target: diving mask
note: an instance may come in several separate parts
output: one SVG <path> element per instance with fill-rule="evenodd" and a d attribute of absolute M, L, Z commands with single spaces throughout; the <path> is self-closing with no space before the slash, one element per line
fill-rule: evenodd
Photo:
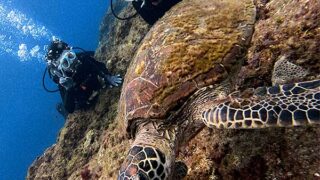
<path fill-rule="evenodd" d="M 59 69 L 64 71 L 69 70 L 70 66 L 72 65 L 76 58 L 76 55 L 74 51 L 70 50 L 64 50 L 58 60 L 59 64 L 58 69 Z"/>

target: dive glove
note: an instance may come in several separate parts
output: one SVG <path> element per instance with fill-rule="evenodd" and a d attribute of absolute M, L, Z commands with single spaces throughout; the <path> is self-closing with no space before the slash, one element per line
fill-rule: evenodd
<path fill-rule="evenodd" d="M 120 86 L 118 85 L 122 83 L 122 79 L 119 74 L 114 76 L 110 75 L 105 75 L 105 79 L 104 77 L 106 84 L 108 84 L 110 88 L 114 86 L 117 86 L 115 87 Z"/>

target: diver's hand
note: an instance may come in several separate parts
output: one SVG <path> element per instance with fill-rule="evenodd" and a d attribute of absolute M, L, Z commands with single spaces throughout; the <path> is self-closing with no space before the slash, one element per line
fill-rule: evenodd
<path fill-rule="evenodd" d="M 122 79 L 119 74 L 114 76 L 110 75 L 106 75 L 105 78 L 106 83 L 109 84 L 110 87 L 117 86 L 122 83 Z"/>

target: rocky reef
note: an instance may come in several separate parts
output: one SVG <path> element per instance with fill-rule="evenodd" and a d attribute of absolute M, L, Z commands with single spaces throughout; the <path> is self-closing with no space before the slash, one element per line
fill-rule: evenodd
<path fill-rule="evenodd" d="M 116 114 L 120 92 L 120 86 L 119 88 L 107 89 L 100 94 L 95 106 L 87 110 L 79 111 L 69 115 L 64 126 L 61 130 L 57 139 L 56 143 L 46 150 L 43 155 L 37 158 L 30 167 L 28 171 L 27 179 L 81 179 L 81 177 L 87 179 L 92 176 L 87 170 L 87 164 L 92 161 L 105 146 L 106 141 L 114 142 L 110 146 L 120 145 L 121 139 L 124 139 L 123 135 L 119 137 L 119 132 L 112 133 L 115 126 L 114 119 Z M 100 26 L 100 37 L 99 45 L 96 51 L 96 59 L 107 64 L 107 67 L 112 73 L 124 76 L 128 65 L 141 41 L 151 27 L 147 24 L 138 16 L 128 21 L 119 21 L 114 18 L 109 9 L 106 13 Z M 126 7 L 127 3 L 120 1 L 115 5 L 115 9 L 119 16 L 128 16 L 135 12 L 131 6 Z M 117 169 L 118 164 L 112 164 L 109 162 L 105 162 L 115 169 L 106 171 L 111 173 Z M 123 150 L 129 143 L 128 142 L 123 146 Z M 110 149 L 110 153 L 118 154 Z M 114 155 L 106 154 L 112 157 Z M 103 162 L 103 158 L 99 161 Z"/>
<path fill-rule="evenodd" d="M 299 127 L 297 128 L 285 128 L 250 130 L 223 130 L 206 128 L 201 132 L 185 147 L 181 148 L 178 159 L 184 161 L 189 169 L 186 179 L 315 179 L 320 178 L 320 127 Z M 95 106 L 85 111 L 78 111 L 69 115 L 64 126 L 60 132 L 56 143 L 45 151 L 43 155 L 37 158 L 29 168 L 27 179 L 116 179 L 119 168 L 125 158 L 131 142 L 126 136 L 120 123 L 115 121 L 120 93 L 120 87 L 102 91 Z M 249 46 L 245 62 L 238 75 L 236 88 L 241 90 L 249 87 L 270 86 L 273 66 L 280 56 L 286 56 L 290 61 L 307 69 L 309 73 L 307 79 L 319 78 L 320 72 L 320 0 L 255 0 L 257 15 L 253 36 Z M 151 27 L 138 16 L 128 21 L 121 21 L 114 19 L 109 9 L 100 26 L 100 39 L 99 46 L 96 52 L 96 58 L 100 61 L 106 63 L 108 68 L 114 73 L 118 73 L 124 76 L 129 65 L 142 40 Z M 133 7 L 118 3 L 115 7 L 122 17 L 134 13 Z M 174 11 L 168 14 L 174 15 Z"/>

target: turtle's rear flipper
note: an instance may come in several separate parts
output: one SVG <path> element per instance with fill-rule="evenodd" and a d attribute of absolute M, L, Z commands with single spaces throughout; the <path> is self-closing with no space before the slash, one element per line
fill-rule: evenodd
<path fill-rule="evenodd" d="M 188 168 L 186 164 L 184 162 L 180 161 L 176 161 L 174 165 L 174 172 L 173 179 L 180 180 L 184 178 L 187 174 L 188 172 Z"/>
<path fill-rule="evenodd" d="M 214 104 L 214 99 L 213 101 L 212 108 L 208 109 L 203 109 L 201 116 L 206 125 L 210 127 L 227 128 L 260 128 L 274 126 L 280 126 L 284 127 L 291 126 L 296 126 L 310 124 L 320 124 L 320 79 L 316 80 L 282 85 L 278 85 L 270 87 L 263 87 L 241 93 L 233 93 L 220 103 Z"/>

